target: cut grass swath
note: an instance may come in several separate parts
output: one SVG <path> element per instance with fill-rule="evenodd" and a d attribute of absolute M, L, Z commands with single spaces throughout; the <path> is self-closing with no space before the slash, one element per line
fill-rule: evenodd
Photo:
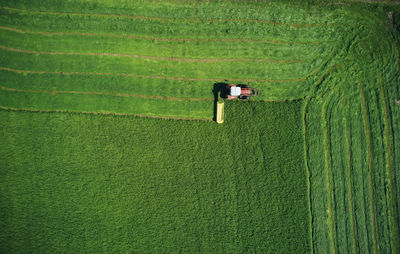
<path fill-rule="evenodd" d="M 309 228 L 311 253 L 314 253 L 314 243 L 313 216 L 312 208 L 311 191 L 311 173 L 309 165 L 309 154 L 307 142 L 307 130 L 306 117 L 307 113 L 308 105 L 310 102 L 310 96 L 307 96 L 304 103 L 303 114 L 303 128 L 304 150 L 304 155 L 305 165 L 307 172 L 307 188 L 309 212 L 309 218 L 310 224 Z"/>
<path fill-rule="evenodd" d="M 373 182 L 372 175 L 372 154 L 371 135 L 370 130 L 367 110 L 366 101 L 364 93 L 364 87 L 362 82 L 360 82 L 360 87 L 361 105 L 363 114 L 364 124 L 365 135 L 367 143 L 367 150 L 368 172 L 369 185 L 370 201 L 371 217 L 371 221 L 373 233 L 373 240 L 374 254 L 378 253 L 376 237 L 375 215 L 374 208 Z"/>
<path fill-rule="evenodd" d="M 390 132 L 390 126 L 387 102 L 385 95 L 383 84 L 382 73 L 380 73 L 379 82 L 380 97 L 382 101 L 384 116 L 385 134 L 386 156 L 386 167 L 389 186 L 389 190 L 388 194 L 390 197 L 390 212 L 391 224 L 390 222 L 392 236 L 393 252 L 397 254 L 398 252 L 398 246 L 399 244 L 397 240 L 397 224 L 395 218 L 395 208 L 394 210 L 395 202 L 394 195 L 392 165 L 392 154 Z"/>
<path fill-rule="evenodd" d="M 329 96 L 324 102 L 322 112 L 322 118 L 324 121 L 323 126 L 324 126 L 323 130 L 324 136 L 324 149 L 325 161 L 326 181 L 327 185 L 326 186 L 329 198 L 328 199 L 328 213 L 330 233 L 330 237 L 331 249 L 332 253 L 336 253 L 335 241 L 334 236 L 334 224 L 332 204 L 333 202 L 333 196 L 331 184 L 331 174 L 330 161 L 329 138 L 329 126 L 327 120 L 327 105 L 331 100 L 332 95 L 333 96 L 334 92 L 332 92 Z"/>
<path fill-rule="evenodd" d="M 354 213 L 353 192 L 352 187 L 353 189 L 352 178 L 352 160 L 351 145 L 351 141 L 349 135 L 349 123 L 348 119 L 349 115 L 347 114 L 344 118 L 343 124 L 345 132 L 345 137 L 347 152 L 347 180 L 348 178 L 347 185 L 347 191 L 349 196 L 348 201 L 349 199 L 349 211 L 351 219 L 352 236 L 353 248 L 354 253 L 358 253 L 356 236 L 355 223 Z M 344 101 L 345 99 L 345 103 L 347 106 L 347 100 L 345 96 Z M 349 106 L 345 107 L 348 108 Z"/>

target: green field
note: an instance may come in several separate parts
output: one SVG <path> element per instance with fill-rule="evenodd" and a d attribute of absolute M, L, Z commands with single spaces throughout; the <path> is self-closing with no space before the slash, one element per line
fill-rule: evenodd
<path fill-rule="evenodd" d="M 348 1 L 253 1 L 194 1 L 59 0 L 34 2 L 3 0 L 0 7 L 0 180 L 0 252 L 11 253 L 103 252 L 194 253 L 400 253 L 400 33 L 400 7 L 393 1 L 377 4 Z M 214 87 L 227 83 L 246 83 L 259 90 L 261 95 L 248 102 L 225 101 L 225 121 L 221 126 L 213 122 Z"/>
<path fill-rule="evenodd" d="M 14 112 L 0 111 L 1 126 L 0 137 L 7 145 L 0 148 L 1 162 L 1 173 L 2 183 L 0 189 L 1 232 L 0 237 L 1 252 L 67 252 L 75 253 L 84 250 L 91 253 L 130 252 L 140 253 L 171 252 L 199 253 L 222 252 L 291 252 L 302 253 L 310 251 L 306 175 L 302 150 L 303 146 L 301 116 L 301 102 L 285 103 L 272 103 L 258 102 L 253 104 L 245 103 L 231 103 L 227 105 L 228 119 L 223 125 L 198 121 L 169 120 L 77 114 Z"/>

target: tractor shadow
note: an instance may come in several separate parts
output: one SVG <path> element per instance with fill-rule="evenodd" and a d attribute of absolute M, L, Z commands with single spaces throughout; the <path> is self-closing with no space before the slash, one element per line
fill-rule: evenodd
<path fill-rule="evenodd" d="M 216 121 L 217 105 L 217 103 L 220 95 L 220 98 L 225 99 L 227 98 L 227 93 L 226 86 L 229 84 L 220 82 L 218 83 L 214 83 L 213 87 L 214 101 L 214 107 L 213 120 Z"/>

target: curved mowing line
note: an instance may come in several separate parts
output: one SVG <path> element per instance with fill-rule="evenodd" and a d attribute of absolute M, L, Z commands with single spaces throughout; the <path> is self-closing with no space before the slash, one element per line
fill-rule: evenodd
<path fill-rule="evenodd" d="M 347 186 L 348 184 L 349 202 L 349 208 L 351 220 L 352 236 L 354 253 L 358 253 L 355 226 L 355 222 L 353 206 L 354 206 L 352 190 L 352 179 L 351 175 L 352 167 L 352 160 L 351 145 L 349 131 L 349 124 L 347 120 L 347 116 L 346 118 L 345 116 L 344 121 L 345 139 L 347 151 L 347 166 L 348 170 L 347 175 L 348 181 Z M 347 104 L 346 96 L 344 99 L 346 104 Z"/>
<path fill-rule="evenodd" d="M 96 92 L 92 91 L 92 92 L 72 91 L 68 91 L 46 90 L 30 90 L 18 89 L 1 86 L 0 85 L 0 89 L 6 91 L 14 92 L 33 93 L 46 93 L 54 95 L 59 94 L 72 94 L 95 95 L 104 95 L 108 96 L 127 97 L 134 97 L 148 99 L 164 100 L 173 101 L 212 101 L 215 99 L 209 98 L 184 98 L 180 97 L 162 96 L 152 96 L 148 95 L 130 94 L 123 93 L 101 92 Z"/>
<path fill-rule="evenodd" d="M 213 122 L 213 120 L 212 119 L 202 118 L 180 117 L 176 116 L 159 116 L 147 115 L 133 114 L 127 113 L 105 112 L 107 111 L 101 112 L 94 112 L 80 111 L 58 110 L 40 110 L 34 109 L 16 108 L 0 106 L 0 110 L 15 111 L 25 112 L 46 113 L 70 113 L 81 114 L 100 115 L 104 115 L 125 116 L 130 116 L 144 118 L 164 119 L 171 120 L 187 120 L 200 121 Z"/>
<path fill-rule="evenodd" d="M 237 58 L 189 58 L 173 57 L 151 56 L 131 54 L 106 53 L 82 52 L 48 52 L 31 50 L 19 49 L 7 47 L 0 45 L 0 49 L 3 49 L 8 51 L 24 53 L 30 54 L 53 55 L 71 55 L 94 56 L 99 56 L 122 57 L 126 57 L 143 59 L 158 60 L 172 61 L 187 62 L 191 63 L 196 62 L 210 63 L 227 62 L 248 62 L 271 63 L 286 63 L 284 64 L 293 63 L 301 63 L 308 62 L 305 60 L 285 60 L 263 59 Z"/>
<path fill-rule="evenodd" d="M 371 133 L 369 127 L 369 123 L 365 96 L 364 93 L 364 88 L 362 83 L 360 83 L 360 91 L 362 106 L 365 132 L 367 143 L 368 160 L 369 178 L 370 199 L 371 215 L 371 220 L 373 232 L 373 236 L 374 254 L 378 253 L 377 245 L 376 232 L 375 219 L 373 191 L 372 170 L 372 154 Z"/>
<path fill-rule="evenodd" d="M 329 144 L 328 122 L 327 117 L 327 102 L 329 102 L 334 92 L 332 92 L 324 103 L 322 113 L 323 111 L 323 117 L 322 117 L 324 122 L 323 126 L 324 134 L 324 147 L 325 161 L 326 169 L 327 185 L 327 189 L 329 197 L 328 210 L 328 214 L 330 225 L 330 240 L 331 244 L 332 252 L 334 254 L 336 253 L 334 237 L 334 224 L 332 206 L 333 201 L 332 198 L 333 192 L 332 194 L 331 179 L 330 158 L 329 153 L 330 155 Z"/>
<path fill-rule="evenodd" d="M 307 143 L 307 135 L 306 120 L 308 105 L 310 101 L 311 96 L 307 96 L 303 111 L 303 133 L 304 145 L 305 161 L 305 165 L 307 172 L 307 179 L 308 199 L 309 217 L 310 223 L 309 227 L 310 233 L 310 241 L 311 253 L 314 253 L 314 241 L 313 220 L 312 211 L 311 190 L 311 173 L 309 165 L 309 155 Z"/>
<path fill-rule="evenodd" d="M 137 15 L 115 14 L 107 14 L 89 13 L 67 12 L 58 12 L 38 11 L 21 9 L 2 6 L 0 8 L 11 11 L 20 12 L 43 15 L 71 16 L 101 17 L 105 18 L 109 17 L 118 18 L 134 19 L 155 21 L 166 22 L 182 22 L 191 23 L 214 22 L 224 22 L 253 23 L 269 24 L 273 25 L 290 26 L 296 28 L 308 28 L 313 27 L 324 26 L 324 24 L 317 23 L 311 24 L 285 23 L 281 23 L 272 21 L 255 19 L 232 19 L 210 18 L 206 19 L 194 18 L 175 18 L 159 17 L 143 16 Z"/>
<path fill-rule="evenodd" d="M 380 73 L 380 96 L 382 100 L 383 104 L 384 117 L 385 129 L 385 136 L 387 152 L 386 153 L 386 167 L 389 185 L 390 201 L 391 205 L 390 207 L 391 215 L 391 219 L 393 243 L 393 252 L 397 254 L 398 252 L 397 229 L 395 217 L 395 212 L 394 205 L 395 203 L 393 187 L 392 164 L 392 152 L 390 142 L 390 131 L 389 116 L 387 104 L 384 90 L 382 77 L 382 73 Z"/>
<path fill-rule="evenodd" d="M 306 79 L 304 78 L 291 79 L 281 80 L 254 79 L 229 79 L 229 80 L 221 78 L 197 78 L 177 77 L 173 77 L 157 75 L 153 76 L 146 75 L 142 75 L 127 73 L 112 73 L 90 72 L 51 72 L 47 71 L 25 70 L 21 70 L 4 67 L 0 66 L 0 70 L 2 70 L 17 73 L 40 74 L 45 74 L 68 75 L 100 75 L 115 76 L 134 77 L 138 78 L 159 79 L 175 80 L 186 81 L 200 81 L 221 82 L 225 82 L 229 81 L 236 82 L 258 82 L 273 83 L 290 82 L 294 82 L 303 81 Z"/>
<path fill-rule="evenodd" d="M 66 36 L 71 35 L 84 36 L 103 37 L 126 38 L 140 40 L 160 41 L 169 42 L 255 42 L 275 44 L 304 45 L 319 45 L 322 43 L 318 41 L 309 41 L 311 42 L 303 41 L 292 41 L 270 40 L 259 39 L 241 38 L 172 38 L 154 37 L 138 36 L 126 34 L 102 33 L 89 33 L 67 32 L 44 32 L 38 31 L 22 30 L 15 28 L 3 26 L 0 26 L 0 29 L 20 33 L 37 34 L 41 35 L 50 36 Z"/>

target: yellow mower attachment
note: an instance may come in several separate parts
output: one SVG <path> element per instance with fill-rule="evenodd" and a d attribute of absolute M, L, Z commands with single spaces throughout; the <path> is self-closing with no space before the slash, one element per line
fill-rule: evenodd
<path fill-rule="evenodd" d="M 220 124 L 224 122 L 224 101 L 220 102 L 218 100 L 217 104 L 217 108 L 216 121 L 219 125 Z"/>

